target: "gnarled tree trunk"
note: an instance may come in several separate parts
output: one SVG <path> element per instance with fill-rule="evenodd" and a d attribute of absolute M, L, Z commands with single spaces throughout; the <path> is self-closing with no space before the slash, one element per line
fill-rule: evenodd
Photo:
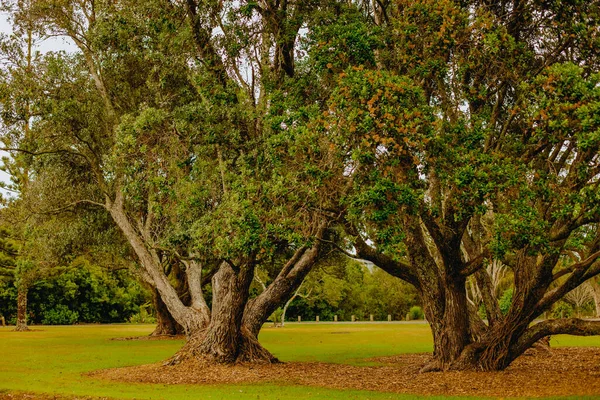
<path fill-rule="evenodd" d="M 162 300 L 157 290 L 153 288 L 153 302 L 156 313 L 157 326 L 150 336 L 179 335 L 184 334 L 183 326 L 178 323 L 172 316 L 164 302 Z"/>
<path fill-rule="evenodd" d="M 311 248 L 302 248 L 296 251 L 293 257 L 289 260 L 273 282 L 268 286 L 266 290 L 257 297 L 248 302 L 243 317 L 243 324 L 254 337 L 258 337 L 261 328 L 269 316 L 279 307 L 285 303 L 287 307 L 286 301 L 291 298 L 302 283 L 307 275 L 318 260 L 321 246 L 321 242 L 317 241 Z M 323 224 L 318 234 L 320 238 L 323 233 L 325 225 Z"/>
<path fill-rule="evenodd" d="M 471 342 L 472 337 L 469 316 L 469 310 L 466 292 L 466 279 L 460 275 L 443 278 L 447 283 L 442 287 L 431 281 L 422 282 L 421 298 L 423 302 L 427 319 L 432 330 L 434 345 L 433 360 L 422 369 L 422 372 L 452 369 L 453 365 L 460 357 L 463 351 Z"/>
<path fill-rule="evenodd" d="M 204 329 L 190 332 L 187 343 L 169 362 L 177 363 L 191 357 L 196 357 L 209 362 L 224 363 L 249 362 L 277 362 L 277 360 L 270 352 L 260 345 L 255 335 L 242 325 L 242 320 L 249 293 L 249 288 L 253 278 L 254 266 L 249 264 L 236 268 L 228 263 L 223 263 L 218 271 L 212 278 L 213 294 L 213 303 L 210 324 Z"/>

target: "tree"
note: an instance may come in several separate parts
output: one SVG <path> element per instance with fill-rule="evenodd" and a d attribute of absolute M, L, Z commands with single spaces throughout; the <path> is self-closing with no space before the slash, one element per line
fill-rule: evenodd
<path fill-rule="evenodd" d="M 27 205 L 31 181 L 30 172 L 30 152 L 26 149 L 31 138 L 30 125 L 35 113 L 35 91 L 39 89 L 34 79 L 36 59 L 40 56 L 33 51 L 36 39 L 43 38 L 43 29 L 35 23 L 30 14 L 31 5 L 26 1 L 20 3 L 22 13 L 14 22 L 14 31 L 11 37 L 3 34 L 0 38 L 0 47 L 5 62 L 1 71 L 0 91 L 3 122 L 1 127 L 3 150 L 11 153 L 11 157 L 4 156 L 1 161 L 0 170 L 8 174 L 11 180 L 9 184 L 2 182 L 0 187 L 20 198 L 10 198 L 2 203 L 9 204 L 9 210 L 3 210 L 4 223 L 11 223 L 11 233 L 19 248 L 19 254 L 15 267 L 15 282 L 18 289 L 16 331 L 27 331 L 27 294 L 29 287 L 35 279 L 35 265 L 27 256 L 25 250 L 28 244 L 28 218 L 32 215 Z M 16 146 L 22 145 L 23 152 L 14 152 Z M 2 10 L 7 9 L 6 5 L 2 2 Z"/>
<path fill-rule="evenodd" d="M 435 339 L 434 361 L 424 369 L 503 369 L 541 337 L 559 333 L 587 335 L 600 333 L 599 323 L 574 319 L 545 321 L 531 326 L 532 321 L 568 292 L 599 273 L 598 235 L 588 229 L 598 222 L 598 118 L 598 48 L 595 44 L 599 18 L 596 2 L 571 5 L 533 2 L 463 2 L 401 1 L 386 5 L 382 24 L 387 45 L 378 51 L 380 70 L 345 71 L 330 101 L 328 126 L 338 125 L 334 132 L 354 132 L 343 139 L 345 143 L 357 136 L 356 159 L 369 167 L 357 171 L 355 191 L 347 217 L 347 231 L 358 254 L 396 276 L 413 284 L 419 292 Z M 508 266 L 514 278 L 514 294 L 507 315 L 501 314 L 486 265 L 499 261 Z M 466 298 L 467 277 L 474 276 L 482 293 L 487 319 L 484 324 Z M 564 266 L 563 259 L 581 235 L 591 244 L 580 261 Z"/>
<path fill-rule="evenodd" d="M 580 316 L 581 312 L 581 308 L 587 304 L 591 303 L 593 300 L 593 289 L 590 283 L 587 282 L 579 286 L 578 286 L 570 292 L 565 295 L 565 299 L 575 305 L 576 316 Z"/>
<path fill-rule="evenodd" d="M 81 52 L 73 55 L 48 54 L 44 60 L 45 69 L 38 77 L 46 86 L 40 97 L 41 111 L 31 129 L 35 132 L 36 186 L 44 211 L 84 209 L 94 206 L 106 209 L 139 259 L 145 281 L 156 289 L 174 320 L 185 328 L 189 341 L 173 362 L 197 355 L 221 362 L 275 360 L 255 339 L 267 317 L 295 291 L 321 254 L 329 219 L 333 216 L 328 188 L 307 184 L 309 165 L 294 171 L 286 154 L 304 143 L 277 143 L 279 133 L 268 126 L 283 114 L 283 109 L 269 105 L 295 73 L 294 43 L 309 6 L 298 4 L 267 5 L 263 7 L 241 4 L 202 4 L 122 3 L 36 1 L 35 16 L 53 34 L 70 36 Z M 275 265 L 272 283 L 262 294 L 250 301 L 248 290 L 257 265 L 267 263 Z M 212 276 L 212 302 L 209 310 L 203 289 L 203 276 Z M 238 70 L 243 60 L 250 61 L 254 79 L 245 81 Z M 176 264 L 184 274 L 171 280 L 164 271 Z M 185 287 L 189 305 L 180 296 L 177 287 Z M 219 24 L 223 34 L 213 38 L 213 30 Z M 188 16 L 189 29 L 177 22 Z M 259 27 L 262 34 L 250 37 L 253 29 Z"/>
<path fill-rule="evenodd" d="M 18 253 L 16 248 L 10 240 L 10 236 L 6 228 L 0 227 L 0 283 L 7 281 L 14 281 L 14 276 L 16 264 L 16 258 Z M 5 326 L 5 321 L 7 316 L 3 312 L 0 316 L 2 320 L 2 326 Z"/>

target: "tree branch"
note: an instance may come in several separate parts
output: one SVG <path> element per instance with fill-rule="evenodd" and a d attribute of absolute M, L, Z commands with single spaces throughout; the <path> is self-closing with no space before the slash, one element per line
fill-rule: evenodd
<path fill-rule="evenodd" d="M 588 321 L 575 318 L 569 319 L 556 319 L 540 322 L 527 329 L 515 344 L 511 346 L 511 353 L 515 355 L 515 358 L 521 354 L 541 338 L 551 335 L 562 334 L 566 334 L 582 336 L 600 335 L 600 321 Z"/>

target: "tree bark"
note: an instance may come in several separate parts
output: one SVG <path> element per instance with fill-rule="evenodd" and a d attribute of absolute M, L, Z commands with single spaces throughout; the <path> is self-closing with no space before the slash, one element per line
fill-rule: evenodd
<path fill-rule="evenodd" d="M 169 312 L 176 322 L 182 325 L 185 331 L 188 336 L 206 327 L 210 318 L 207 312 L 206 308 L 200 307 L 196 308 L 186 306 L 181 300 L 177 291 L 173 286 L 163 271 L 159 258 L 155 251 L 146 243 L 144 237 L 135 230 L 131 222 L 123 209 L 123 196 L 121 192 L 117 191 L 114 203 L 107 199 L 106 207 L 109 211 L 113 219 L 124 235 L 132 247 L 138 258 L 143 268 L 143 272 L 144 279 L 156 289 Z"/>
<path fill-rule="evenodd" d="M 191 333 L 185 346 L 169 361 L 172 365 L 193 357 L 199 358 L 211 363 L 223 363 L 228 364 L 242 362 L 260 362 L 269 363 L 278 361 L 270 352 L 260 345 L 255 335 L 242 325 L 242 320 L 249 293 L 249 288 L 254 275 L 254 266 L 250 264 L 243 265 L 238 268 L 234 267 L 228 263 L 223 263 L 212 279 L 213 295 L 211 321 L 206 329 L 196 331 Z"/>
<path fill-rule="evenodd" d="M 28 331 L 29 329 L 27 325 L 27 298 L 28 288 L 24 285 L 19 285 L 18 289 L 17 300 L 17 315 L 15 331 Z"/>
<path fill-rule="evenodd" d="M 258 337 L 261 328 L 269 316 L 279 307 L 292 297 L 307 275 L 318 260 L 321 242 L 317 241 L 317 243 L 308 249 L 299 249 L 283 268 L 273 282 L 259 296 L 248 302 L 243 317 L 243 324 L 250 332 L 254 337 Z"/>
<path fill-rule="evenodd" d="M 469 319 L 469 310 L 466 291 L 466 281 L 463 276 L 446 276 L 442 292 L 437 295 L 428 295 L 434 293 L 438 293 L 439 287 L 428 289 L 427 282 L 423 282 L 425 291 L 420 294 L 424 303 L 427 319 L 430 324 L 433 336 L 434 344 L 433 360 L 421 370 L 425 372 L 452 369 L 453 365 L 460 357 L 463 351 L 471 342 L 471 331 Z"/>
<path fill-rule="evenodd" d="M 156 289 L 152 289 L 153 295 L 153 302 L 156 313 L 157 326 L 150 336 L 160 336 L 169 335 L 171 336 L 184 334 L 184 328 L 173 318 L 165 304 L 160 297 L 160 295 Z"/>

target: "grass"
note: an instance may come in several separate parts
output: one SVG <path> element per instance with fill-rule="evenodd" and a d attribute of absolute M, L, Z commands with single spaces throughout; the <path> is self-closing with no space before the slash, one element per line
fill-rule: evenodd
<path fill-rule="evenodd" d="M 182 341 L 111 341 L 115 337 L 148 335 L 154 327 L 147 325 L 84 325 L 64 327 L 37 327 L 38 331 L 22 333 L 13 332 L 6 328 L 0 328 L 0 353 L 3 361 L 0 365 L 0 392 L 22 391 L 72 396 L 92 396 L 131 399 L 293 399 L 300 398 L 323 399 L 418 399 L 423 397 L 407 395 L 349 390 L 332 390 L 319 388 L 268 384 L 227 386 L 123 384 L 100 380 L 84 376 L 85 372 L 106 368 L 152 363 L 168 358 L 182 345 Z M 431 334 L 426 324 L 322 324 L 290 324 L 281 329 L 267 327 L 261 333 L 261 342 L 283 361 L 316 361 L 362 365 L 372 365 L 366 358 L 412 352 L 428 352 L 432 350 Z M 563 346 L 600 346 L 600 337 L 582 338 L 556 337 L 553 344 Z M 431 399 L 441 399 L 446 397 L 427 397 Z"/>

